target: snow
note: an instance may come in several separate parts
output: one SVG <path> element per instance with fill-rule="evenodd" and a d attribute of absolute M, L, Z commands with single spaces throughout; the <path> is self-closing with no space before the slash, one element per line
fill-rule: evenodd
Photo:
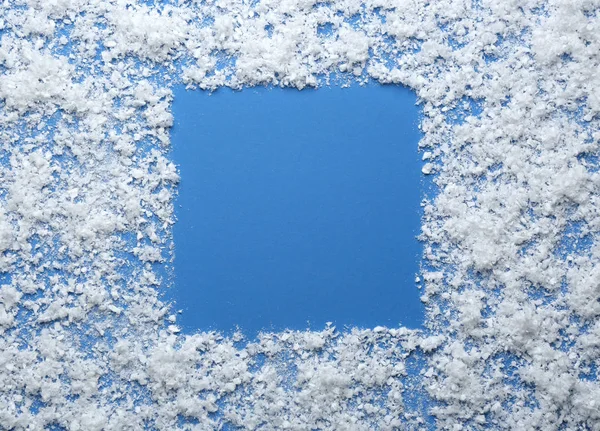
<path fill-rule="evenodd" d="M 427 1 L 340 0 L 330 4 L 301 0 L 246 2 L 235 0 L 188 1 L 154 5 L 128 0 L 15 0 L 0 2 L 0 406 L 0 428 L 91 430 L 154 429 L 215 429 L 226 423 L 248 429 L 424 429 L 431 413 L 438 429 L 600 429 L 600 385 L 596 375 L 600 358 L 599 189 L 598 155 L 600 108 L 600 13 L 599 0 Z M 169 283 L 154 266 L 172 259 L 173 200 L 179 178 L 169 154 L 172 86 L 178 83 L 201 89 L 266 85 L 297 87 L 360 84 L 368 79 L 413 88 L 423 109 L 422 172 L 434 180 L 438 193 L 423 202 L 422 239 L 425 243 L 421 288 L 428 311 L 424 329 L 383 328 L 264 333 L 256 341 L 210 332 L 180 334 L 173 307 L 160 301 L 160 293 Z M 425 406 L 404 401 L 420 391 L 429 397 Z M 425 362 L 421 374 L 412 377 L 407 370 L 418 360 Z"/>

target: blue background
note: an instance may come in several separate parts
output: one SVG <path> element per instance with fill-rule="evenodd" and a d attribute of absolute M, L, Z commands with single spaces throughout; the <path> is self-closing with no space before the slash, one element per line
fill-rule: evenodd
<path fill-rule="evenodd" d="M 416 97 L 408 88 L 371 84 L 346 88 L 334 87 L 309 90 L 254 88 L 237 92 L 223 88 L 212 94 L 176 88 L 174 101 L 173 158 L 180 168 L 181 181 L 176 201 L 175 248 L 175 285 L 169 295 L 184 312 L 178 320 L 186 331 L 213 329 L 228 332 L 238 326 L 251 337 L 260 330 L 321 329 L 328 321 L 340 326 L 374 327 L 378 325 L 419 327 L 424 317 L 415 280 L 422 249 L 416 238 L 420 228 L 421 166 L 417 145 L 420 138 Z"/>

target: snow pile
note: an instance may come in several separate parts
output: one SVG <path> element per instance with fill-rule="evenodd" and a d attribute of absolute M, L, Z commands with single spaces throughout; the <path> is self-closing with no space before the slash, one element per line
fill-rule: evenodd
<path fill-rule="evenodd" d="M 0 401 L 1 429 L 121 430 L 126 429 L 214 429 L 227 424 L 249 429 L 380 429 L 427 428 L 426 413 L 433 414 L 439 429 L 600 429 L 600 385 L 596 377 L 600 358 L 599 187 L 600 41 L 599 0 L 369 1 L 263 0 L 255 3 L 232 0 L 187 1 L 159 4 L 121 0 L 6 0 L 0 6 Z M 423 109 L 423 173 L 434 175 L 440 192 L 425 204 L 421 238 L 426 242 L 422 275 L 427 313 L 426 330 L 384 329 L 264 334 L 256 343 L 212 333 L 180 335 L 172 309 L 158 298 L 166 283 L 159 271 L 172 257 L 173 198 L 179 175 L 168 155 L 172 84 L 181 83 L 205 89 L 259 85 L 318 86 L 334 81 L 340 85 L 371 79 L 410 86 L 417 94 Z M 429 406 L 403 401 L 421 389 L 429 393 Z M 407 368 L 424 363 L 421 373 L 410 379 Z"/>

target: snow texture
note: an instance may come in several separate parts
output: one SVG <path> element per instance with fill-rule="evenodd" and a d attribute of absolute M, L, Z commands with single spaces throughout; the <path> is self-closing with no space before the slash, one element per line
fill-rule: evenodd
<path fill-rule="evenodd" d="M 313 0 L 191 0 L 162 3 L 115 0 L 3 0 L 0 7 L 0 430 L 135 430 L 148 429 L 349 430 L 436 429 L 600 430 L 600 386 L 597 375 L 600 353 L 600 175 L 598 167 L 600 132 L 600 0 L 343 0 L 320 2 Z M 265 85 L 306 88 L 371 80 L 413 88 L 423 111 L 423 174 L 432 176 L 439 190 L 423 204 L 422 236 L 425 246 L 421 275 L 427 317 L 424 330 L 385 328 L 264 333 L 256 341 L 214 333 L 180 334 L 174 309 L 159 298 L 168 282 L 163 270 L 172 260 L 173 199 L 178 183 L 177 168 L 169 158 L 172 86 L 179 83 L 207 90 Z"/>

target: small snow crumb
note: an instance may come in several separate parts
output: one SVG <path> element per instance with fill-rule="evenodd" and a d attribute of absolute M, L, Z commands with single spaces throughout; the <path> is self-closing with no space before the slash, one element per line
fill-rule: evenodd
<path fill-rule="evenodd" d="M 428 175 L 432 173 L 434 165 L 430 163 L 426 163 L 422 168 L 421 170 L 423 174 Z"/>

